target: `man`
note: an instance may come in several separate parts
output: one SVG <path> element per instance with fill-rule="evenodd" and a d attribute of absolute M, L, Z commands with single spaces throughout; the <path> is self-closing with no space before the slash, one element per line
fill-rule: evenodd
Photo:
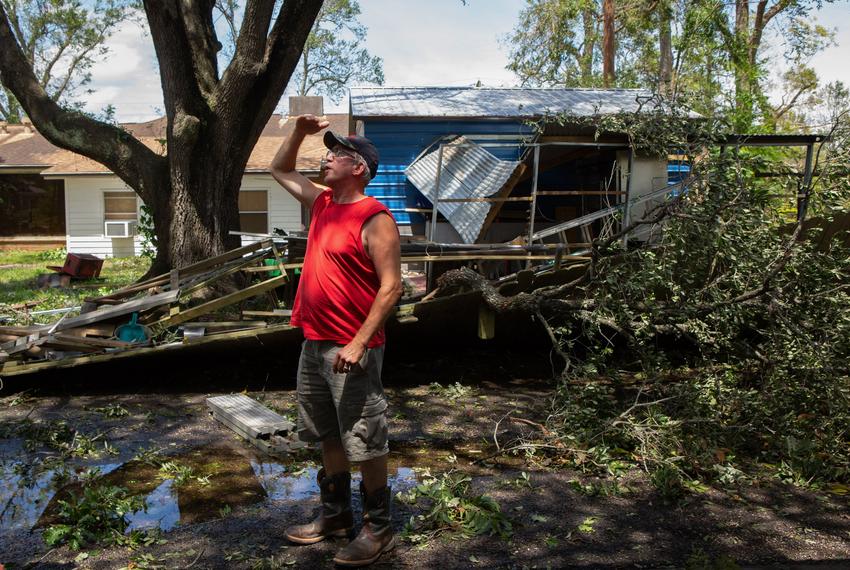
<path fill-rule="evenodd" d="M 299 363 L 297 385 L 299 439 L 321 443 L 323 464 L 318 476 L 322 503 L 321 514 L 311 523 L 287 528 L 286 537 L 296 544 L 311 544 L 332 536 L 347 536 L 352 530 L 350 462 L 361 464 L 364 523 L 360 534 L 337 554 L 333 562 L 345 566 L 367 566 L 395 545 L 390 519 L 391 491 L 387 484 L 387 406 L 380 379 L 384 345 L 383 323 L 402 293 L 398 228 L 387 207 L 363 192 L 377 171 L 379 153 L 367 138 L 355 136 L 344 137 L 329 131 L 324 134 L 324 143 L 329 149 L 323 166 L 325 187 L 315 184 L 294 170 L 297 152 L 306 135 L 317 134 L 330 123 L 310 114 L 297 117 L 292 135 L 283 142 L 270 167 L 273 177 L 292 195 L 313 212 L 304 264 L 293 310 L 292 324 L 303 328 L 305 339 Z"/>

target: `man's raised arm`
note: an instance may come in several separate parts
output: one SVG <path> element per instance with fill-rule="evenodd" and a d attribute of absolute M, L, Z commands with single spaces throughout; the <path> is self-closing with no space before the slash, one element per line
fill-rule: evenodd
<path fill-rule="evenodd" d="M 270 164 L 270 171 L 273 177 L 294 197 L 310 209 L 317 197 L 325 188 L 315 184 L 295 170 L 297 153 L 306 135 L 315 134 L 330 125 L 328 121 L 312 115 L 303 115 L 296 118 L 293 132 L 283 143 Z"/>

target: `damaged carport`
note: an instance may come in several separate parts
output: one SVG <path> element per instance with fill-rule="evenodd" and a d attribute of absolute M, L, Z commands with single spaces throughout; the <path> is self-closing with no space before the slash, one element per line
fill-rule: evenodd
<path fill-rule="evenodd" d="M 624 112 L 638 112 L 653 94 L 640 89 L 508 89 L 423 87 L 419 88 L 356 88 L 351 90 L 351 111 L 356 131 L 375 141 L 382 158 L 378 174 L 366 191 L 390 206 L 410 240 L 460 244 L 531 244 L 539 231 L 614 207 L 625 209 L 630 192 L 633 199 L 662 189 L 668 185 L 666 160 L 633 155 L 626 136 L 597 137 L 591 129 L 561 121 L 563 116 L 587 117 Z M 605 223 L 595 221 L 571 229 L 546 243 L 570 243 L 568 249 L 580 249 L 602 233 Z M 518 268 L 515 264 L 500 269 L 502 275 Z"/>

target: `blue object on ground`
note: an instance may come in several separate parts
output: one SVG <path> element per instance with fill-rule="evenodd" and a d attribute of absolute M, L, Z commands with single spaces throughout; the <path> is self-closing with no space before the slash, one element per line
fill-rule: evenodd
<path fill-rule="evenodd" d="M 120 340 L 126 342 L 144 342 L 148 340 L 148 336 L 144 326 L 137 324 L 138 313 L 134 312 L 129 323 L 118 327 L 115 332 L 116 337 Z"/>

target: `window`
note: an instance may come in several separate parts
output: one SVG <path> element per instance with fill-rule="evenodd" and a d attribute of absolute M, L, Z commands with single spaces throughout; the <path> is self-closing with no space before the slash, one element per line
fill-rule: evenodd
<path fill-rule="evenodd" d="M 137 197 L 133 192 L 108 191 L 104 193 L 104 221 L 138 221 L 138 214 Z"/>
<path fill-rule="evenodd" d="M 45 180 L 40 175 L 20 174 L 2 174 L 0 178 L 0 236 L 65 236 L 64 197 L 64 183 L 59 180 Z"/>
<path fill-rule="evenodd" d="M 244 190 L 239 193 L 238 201 L 240 224 L 240 231 L 245 232 L 263 234 L 269 233 L 268 209 L 268 192 L 264 190 Z"/>

